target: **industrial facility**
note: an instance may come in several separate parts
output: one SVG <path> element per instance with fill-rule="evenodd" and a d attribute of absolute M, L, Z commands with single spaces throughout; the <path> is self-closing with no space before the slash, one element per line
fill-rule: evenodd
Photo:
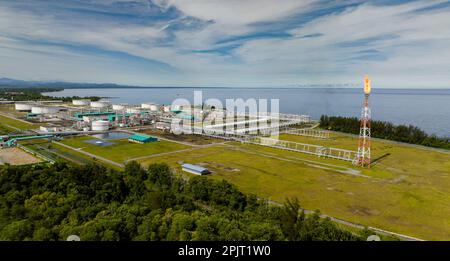
<path fill-rule="evenodd" d="M 219 110 L 208 108 L 199 108 L 192 106 L 171 105 L 171 106 L 158 104 L 150 102 L 144 103 L 137 105 L 121 103 L 115 104 L 105 100 L 96 101 L 92 101 L 85 99 L 78 99 L 68 103 L 60 103 L 18 102 L 15 105 L 15 111 L 26 113 L 26 119 L 32 122 L 43 123 L 43 127 L 39 130 L 42 132 L 69 131 L 106 131 L 115 129 L 135 127 L 143 127 L 147 126 L 166 131 L 171 131 L 171 124 L 174 120 L 182 120 L 185 125 L 190 122 L 193 127 L 205 121 L 214 122 L 214 119 L 219 119 L 218 122 L 226 122 L 226 117 L 230 115 L 224 110 Z M 271 125 L 271 128 L 280 127 L 284 127 L 306 121 L 310 121 L 309 116 L 303 115 L 272 114 L 270 115 L 238 115 L 235 123 L 215 124 L 208 126 L 207 132 L 213 132 L 216 134 L 223 130 L 228 129 L 232 125 L 234 126 L 233 133 L 238 134 L 260 133 L 267 132 L 267 126 L 258 123 L 269 121 L 273 118 L 280 117 L 281 121 L 279 125 Z"/>
<path fill-rule="evenodd" d="M 130 133 L 128 142 L 142 144 L 158 141 L 159 138 L 139 133 L 145 130 L 152 130 L 167 133 L 199 135 L 211 138 L 229 140 L 281 149 L 347 161 L 354 161 L 357 153 L 353 151 L 277 139 L 276 136 L 281 133 L 325 139 L 329 138 L 329 132 L 310 128 L 291 128 L 303 124 L 311 126 L 315 123 L 308 115 L 301 115 L 277 113 L 238 113 L 203 105 L 199 106 L 185 105 L 161 105 L 151 102 L 136 104 L 114 103 L 105 100 L 93 101 L 86 99 L 77 99 L 70 103 L 56 102 L 17 102 L 14 107 L 17 112 L 25 116 L 26 121 L 39 124 L 39 128 L 32 131 L 29 136 L 36 138 L 40 135 L 51 135 L 51 138 L 74 135 L 89 135 L 121 131 Z M 14 146 L 15 142 L 11 142 L 3 146 Z M 108 141 L 102 141 L 103 145 L 111 143 Z"/>
<path fill-rule="evenodd" d="M 160 119 L 165 122 L 174 117 L 179 110 L 172 110 L 170 106 L 163 106 L 153 103 L 145 103 L 138 105 L 131 105 L 123 103 L 113 104 L 109 101 L 102 100 L 98 101 L 91 101 L 87 99 L 78 99 L 68 103 L 53 103 L 31 102 L 19 102 L 15 103 L 15 111 L 26 113 L 25 118 L 31 122 L 47 123 L 52 126 L 44 126 L 39 130 L 42 132 L 54 132 L 55 130 L 74 131 L 107 131 L 111 129 L 132 127 L 150 125 L 155 123 Z"/>
<path fill-rule="evenodd" d="M 316 155 L 320 157 L 329 157 L 349 161 L 353 160 L 356 152 L 307 144 L 302 144 L 291 141 L 284 141 L 271 138 L 280 132 L 319 138 L 327 138 L 329 132 L 317 130 L 290 128 L 295 125 L 312 123 L 310 116 L 278 113 L 260 113 L 254 114 L 229 112 L 224 109 L 217 109 L 213 107 L 205 106 L 198 107 L 189 105 L 161 105 L 151 102 L 142 103 L 138 105 L 119 103 L 114 103 L 105 100 L 93 101 L 86 99 L 77 99 L 70 103 L 56 102 L 17 102 L 14 109 L 19 113 L 25 113 L 26 120 L 41 125 L 29 135 L 36 138 L 36 134 L 43 135 L 52 134 L 51 138 L 69 135 L 89 135 L 97 133 L 105 133 L 117 131 L 131 131 L 132 135 L 128 138 L 129 142 L 141 144 L 158 141 L 156 137 L 137 134 L 131 130 L 142 130 L 151 129 L 168 133 L 204 135 L 213 138 L 217 138 L 255 144 Z M 9 143 L 5 146 L 13 145 L 16 143 Z M 173 123 L 183 123 L 178 125 Z"/>

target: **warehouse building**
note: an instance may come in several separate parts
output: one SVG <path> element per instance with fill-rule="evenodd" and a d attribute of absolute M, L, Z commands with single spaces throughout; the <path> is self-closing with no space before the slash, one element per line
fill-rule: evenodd
<path fill-rule="evenodd" d="M 159 140 L 155 137 L 143 134 L 140 134 L 136 133 L 134 134 L 128 138 L 129 141 L 141 144 L 152 142 L 155 142 Z"/>
<path fill-rule="evenodd" d="M 190 164 L 182 164 L 182 170 L 193 174 L 200 175 L 205 175 L 210 173 L 210 171 L 208 169 L 201 166 Z"/>

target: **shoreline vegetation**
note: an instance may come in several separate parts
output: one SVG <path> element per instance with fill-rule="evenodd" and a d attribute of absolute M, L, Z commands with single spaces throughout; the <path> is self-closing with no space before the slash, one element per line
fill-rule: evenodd
<path fill-rule="evenodd" d="M 443 149 L 450 150 L 450 137 L 438 137 L 435 135 L 429 135 L 419 128 L 411 125 L 395 125 L 389 122 L 373 120 L 371 122 L 371 135 L 373 138 L 377 138 L 412 144 Z M 320 119 L 320 123 L 319 127 L 328 130 L 359 135 L 360 121 L 357 117 L 350 117 L 334 116 L 322 115 Z"/>
<path fill-rule="evenodd" d="M 347 230 L 333 222 L 328 218 L 321 218 L 318 210 L 312 214 L 304 214 L 297 199 L 288 199 L 283 206 L 276 206 L 265 200 L 260 200 L 254 195 L 244 194 L 234 185 L 224 180 L 215 180 L 200 176 L 188 179 L 174 174 L 166 164 L 152 164 L 146 169 L 135 162 L 128 163 L 123 172 L 95 165 L 76 166 L 63 162 L 48 166 L 39 165 L 31 166 L 0 166 L 0 240 L 41 240 L 45 241 L 62 240 L 73 234 L 79 235 L 83 241 L 98 240 L 116 241 L 143 240 L 203 240 L 207 241 L 222 240 L 229 241 L 256 240 L 301 241 L 322 240 L 345 241 L 362 241 L 375 232 L 365 229 L 358 231 Z"/>
<path fill-rule="evenodd" d="M 95 96 L 85 97 L 73 96 L 69 97 L 57 97 L 44 95 L 41 93 L 48 92 L 55 92 L 64 90 L 64 88 L 58 88 L 54 87 L 46 88 L 29 88 L 23 87 L 19 88 L 13 87 L 0 87 L 0 101 L 40 101 L 44 100 L 48 101 L 55 100 L 66 102 L 70 102 L 77 99 L 89 99 L 92 101 L 97 101 L 104 97 L 100 97 Z"/>

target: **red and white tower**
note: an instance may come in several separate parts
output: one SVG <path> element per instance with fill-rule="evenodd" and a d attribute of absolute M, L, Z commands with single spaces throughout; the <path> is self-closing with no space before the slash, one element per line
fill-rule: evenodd
<path fill-rule="evenodd" d="M 371 111 L 369 105 L 369 97 L 371 90 L 371 82 L 367 74 L 364 79 L 364 93 L 365 95 L 364 104 L 360 121 L 360 125 L 359 142 L 358 151 L 355 159 L 354 164 L 362 167 L 366 167 L 370 168 L 371 160 Z"/>

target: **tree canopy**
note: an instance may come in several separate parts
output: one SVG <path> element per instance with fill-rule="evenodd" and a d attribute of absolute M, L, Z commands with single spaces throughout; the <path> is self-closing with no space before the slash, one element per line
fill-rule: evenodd
<path fill-rule="evenodd" d="M 187 179 L 173 174 L 167 164 L 154 164 L 145 169 L 136 162 L 127 163 L 124 171 L 117 171 L 97 165 L 76 166 L 62 161 L 53 165 L 11 166 L 0 167 L 0 240 L 64 240 L 70 235 L 75 234 L 80 236 L 81 240 L 360 240 L 364 237 L 339 228 L 328 219 L 320 218 L 318 212 L 312 215 L 305 215 L 301 210 L 299 202 L 295 199 L 288 200 L 284 206 L 273 205 L 264 200 L 258 200 L 255 195 L 246 195 L 225 180 L 219 180 L 198 176 Z"/>
<path fill-rule="evenodd" d="M 402 142 L 438 148 L 450 149 L 450 137 L 443 137 L 441 138 L 434 135 L 429 135 L 419 128 L 411 125 L 395 125 L 389 122 L 371 120 L 371 133 L 372 137 L 385 139 Z M 354 117 L 346 117 L 322 115 L 320 119 L 320 127 L 325 129 L 355 134 L 359 134 L 360 122 L 358 118 Z"/>

